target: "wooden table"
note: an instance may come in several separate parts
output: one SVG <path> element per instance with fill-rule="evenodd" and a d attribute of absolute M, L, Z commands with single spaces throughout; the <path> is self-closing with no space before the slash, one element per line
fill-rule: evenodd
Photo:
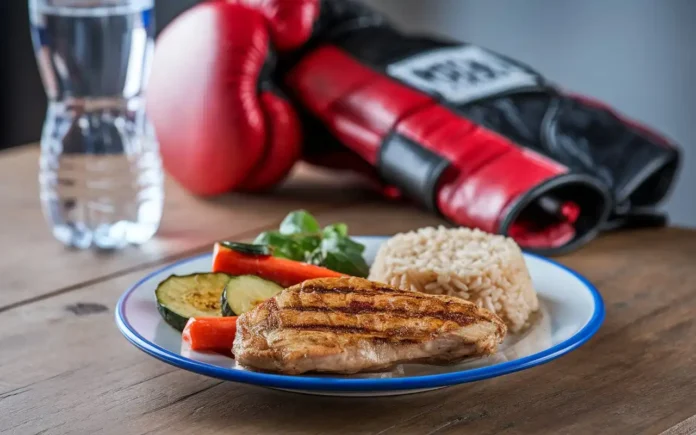
<path fill-rule="evenodd" d="M 0 153 L 0 429 L 0 433 L 22 434 L 55 433 L 173 434 L 272 433 L 504 433 L 666 433 L 685 434 L 696 432 L 696 275 L 696 232 L 677 228 L 616 233 L 601 237 L 582 250 L 558 259 L 589 277 L 599 287 L 607 306 L 606 320 L 599 333 L 584 346 L 553 362 L 511 375 L 417 395 L 374 399 L 349 399 L 306 396 L 216 380 L 179 370 L 156 360 L 131 346 L 116 329 L 112 313 L 119 295 L 134 281 L 166 262 L 208 250 L 217 238 L 249 239 L 265 228 L 275 227 L 289 210 L 304 207 L 324 222 L 345 221 L 353 234 L 387 234 L 442 222 L 430 215 L 403 204 L 387 204 L 355 180 L 336 180 L 328 174 L 300 168 L 279 192 L 262 196 L 230 195 L 212 200 L 194 199 L 168 180 L 164 220 L 157 238 L 146 245 L 109 254 L 65 250 L 48 232 L 38 204 L 36 174 L 38 151 L 34 146 Z"/>

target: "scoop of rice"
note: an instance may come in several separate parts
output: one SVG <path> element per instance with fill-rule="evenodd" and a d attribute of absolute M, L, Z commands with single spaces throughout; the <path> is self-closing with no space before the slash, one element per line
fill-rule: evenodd
<path fill-rule="evenodd" d="M 443 294 L 460 297 L 473 302 L 494 312 L 505 321 L 511 331 L 517 332 L 525 327 L 531 314 L 539 308 L 539 302 L 519 246 L 511 238 L 490 234 L 479 230 L 463 228 L 427 227 L 411 232 L 397 234 L 382 245 L 371 268 L 369 278 L 405 289 L 433 294 Z"/>

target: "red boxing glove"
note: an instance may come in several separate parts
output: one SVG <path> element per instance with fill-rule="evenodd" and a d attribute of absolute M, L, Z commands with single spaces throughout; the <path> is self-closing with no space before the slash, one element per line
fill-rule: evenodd
<path fill-rule="evenodd" d="M 286 83 L 295 99 L 323 124 L 333 136 L 376 168 L 383 180 L 397 187 L 404 194 L 461 225 L 509 235 L 525 248 L 544 253 L 556 253 L 568 250 L 594 237 L 609 213 L 611 200 L 607 187 L 590 175 L 570 172 L 569 168 L 530 150 L 521 148 L 499 134 L 474 123 L 439 99 L 388 75 L 383 61 L 399 48 L 400 39 L 409 40 L 408 46 L 416 50 L 428 48 L 428 42 L 400 35 L 378 18 L 351 2 L 322 2 L 327 8 L 336 7 L 332 15 L 336 22 L 324 24 L 324 34 L 292 66 L 286 76 Z"/>
<path fill-rule="evenodd" d="M 180 15 L 162 32 L 157 41 L 147 96 L 148 112 L 159 141 L 164 166 L 168 173 L 190 192 L 202 195 L 213 195 L 235 190 L 256 190 L 271 187 L 284 178 L 301 155 L 301 136 L 298 118 L 290 105 L 274 87 L 270 76 L 274 68 L 274 48 L 281 52 L 295 49 L 308 40 L 319 11 L 318 0 L 228 0 L 200 4 Z"/>

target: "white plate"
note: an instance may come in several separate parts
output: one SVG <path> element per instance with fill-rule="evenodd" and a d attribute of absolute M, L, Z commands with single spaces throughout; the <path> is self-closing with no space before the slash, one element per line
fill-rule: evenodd
<path fill-rule="evenodd" d="M 165 323 L 158 314 L 154 294 L 157 284 L 172 274 L 185 274 L 210 271 L 211 253 L 182 260 L 148 275 L 128 289 L 119 300 L 115 312 L 117 325 L 126 338 L 135 346 L 158 359 L 186 370 L 221 379 L 292 391 L 323 395 L 364 396 L 407 394 L 490 378 L 530 368 L 554 359 L 576 348 L 588 340 L 601 326 L 604 316 L 604 307 L 601 297 L 595 287 L 579 274 L 551 260 L 530 254 L 525 254 L 525 259 L 541 302 L 541 309 L 534 317 L 532 326 L 522 335 L 509 335 L 495 355 L 446 366 L 415 364 L 403 364 L 389 372 L 344 376 L 325 376 L 321 375 L 291 376 L 255 372 L 236 366 L 234 359 L 219 354 L 195 352 L 183 347 L 180 333 Z M 355 237 L 366 246 L 366 259 L 370 264 L 384 237 Z"/>

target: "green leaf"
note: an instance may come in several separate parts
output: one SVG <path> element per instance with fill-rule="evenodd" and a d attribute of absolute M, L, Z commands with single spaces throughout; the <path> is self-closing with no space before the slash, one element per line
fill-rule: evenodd
<path fill-rule="evenodd" d="M 324 237 L 329 237 L 333 236 L 346 237 L 348 232 L 348 226 L 344 223 L 338 223 L 336 224 L 330 225 L 324 228 L 323 233 Z"/>
<path fill-rule="evenodd" d="M 307 252 L 306 255 L 305 262 L 311 264 L 320 266 L 323 264 L 324 260 L 325 257 L 323 252 L 319 246 L 318 248 L 311 252 Z"/>
<path fill-rule="evenodd" d="M 299 236 L 292 236 L 296 238 L 299 249 L 302 251 L 302 258 L 298 261 L 307 261 L 306 259 L 311 253 L 320 248 L 322 240 L 320 236 L 316 235 L 317 236 L 307 236 L 303 237 Z"/>
<path fill-rule="evenodd" d="M 278 232 L 263 232 L 254 241 L 255 244 L 266 244 L 272 248 L 273 256 L 299 261 L 304 260 L 304 252 L 300 245 L 290 236 L 284 235 Z"/>
<path fill-rule="evenodd" d="M 322 266 L 326 267 L 332 270 L 358 277 L 367 277 L 369 272 L 369 268 L 362 257 L 358 254 L 338 251 L 327 252 L 322 262 Z"/>
<path fill-rule="evenodd" d="M 327 244 L 325 249 L 329 249 L 328 246 L 332 246 L 331 250 L 337 250 L 354 251 L 361 254 L 365 251 L 365 246 L 361 244 L 356 242 L 350 238 L 346 236 L 339 236 L 334 233 L 325 233 L 324 242 Z"/>
<path fill-rule="evenodd" d="M 269 243 L 269 232 L 262 232 L 256 237 L 252 243 L 255 244 L 264 244 L 268 245 Z"/>
<path fill-rule="evenodd" d="M 366 263 L 362 255 L 364 249 L 363 245 L 356 242 L 347 237 L 329 237 L 322 240 L 321 247 L 322 259 L 320 265 L 336 271 L 359 277 L 366 277 L 369 272 L 369 267 Z"/>
<path fill-rule="evenodd" d="M 279 229 L 281 234 L 285 235 L 300 234 L 315 234 L 320 232 L 321 228 L 315 218 L 305 210 L 300 210 L 289 213 L 282 222 Z"/>
<path fill-rule="evenodd" d="M 273 255 L 275 256 L 322 266 L 343 273 L 355 276 L 366 277 L 369 272 L 369 268 L 362 256 L 365 246 L 348 238 L 348 226 L 342 222 L 326 226 L 323 231 L 314 217 L 304 210 L 297 210 L 287 215 L 280 226 L 279 231 L 270 231 L 259 234 L 253 243 L 267 245 L 272 248 Z"/>

